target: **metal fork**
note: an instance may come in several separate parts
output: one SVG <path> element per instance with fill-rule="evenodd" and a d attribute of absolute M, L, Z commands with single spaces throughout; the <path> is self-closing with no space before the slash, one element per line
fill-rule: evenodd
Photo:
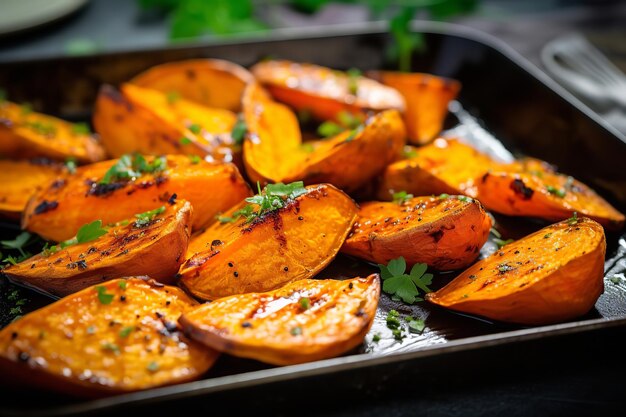
<path fill-rule="evenodd" d="M 626 76 L 595 47 L 585 38 L 579 34 L 571 34 L 549 43 L 542 51 L 542 60 L 547 69 L 562 83 L 566 85 L 572 90 L 581 94 L 599 106 L 605 108 L 616 105 L 626 108 Z"/>

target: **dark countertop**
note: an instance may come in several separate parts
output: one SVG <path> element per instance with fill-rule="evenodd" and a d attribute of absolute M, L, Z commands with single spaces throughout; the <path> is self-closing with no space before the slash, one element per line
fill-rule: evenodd
<path fill-rule="evenodd" d="M 515 416 L 538 415 L 625 416 L 624 349 L 626 345 L 626 328 L 615 328 L 589 334 L 569 336 L 558 340 L 540 340 L 520 345 L 445 356 L 407 365 L 382 382 L 378 371 L 372 370 L 365 380 L 356 381 L 345 375 L 336 375 L 346 386 L 343 392 L 330 391 L 315 378 L 223 393 L 204 400 L 189 401 L 182 404 L 158 405 L 149 410 L 152 415 L 169 415 L 182 412 L 207 413 L 223 410 L 232 415 L 365 416 L 400 416 L 423 415 L 431 416 L 502 415 Z M 64 20 L 32 32 L 0 40 L 0 62 L 63 54 L 77 41 L 102 51 L 114 51 L 161 47 L 167 43 L 166 29 L 161 19 L 138 14 L 135 0 L 93 0 L 87 7 Z M 626 5 L 616 4 L 599 7 L 571 6 L 559 11 L 554 10 L 555 2 L 543 2 L 543 10 L 498 1 L 486 3 L 479 15 L 461 18 L 457 22 L 489 32 L 508 43 L 532 62 L 540 66 L 539 51 L 547 41 L 562 33 L 575 29 L 623 34 L 626 29 Z M 322 13 L 310 21 L 289 11 L 282 11 L 277 18 L 285 26 L 298 26 L 363 20 L 367 15 L 345 5 Z M 614 55 L 619 66 L 626 60 L 617 48 Z M 517 8 L 513 20 L 510 8 Z M 127 414 L 120 410 L 115 410 L 114 415 Z"/>

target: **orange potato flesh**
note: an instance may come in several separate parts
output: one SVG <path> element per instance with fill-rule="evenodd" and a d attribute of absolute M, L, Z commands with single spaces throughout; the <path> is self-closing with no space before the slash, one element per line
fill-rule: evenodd
<path fill-rule="evenodd" d="M 115 182 L 105 186 L 97 184 L 118 160 L 112 160 L 81 167 L 62 184 L 54 184 L 32 198 L 27 206 L 22 219 L 22 228 L 39 234 L 44 238 L 56 241 L 68 240 L 83 225 L 99 218 L 105 224 L 114 223 L 153 209 L 163 204 L 174 194 L 190 202 L 195 210 L 191 228 L 196 230 L 204 227 L 214 220 L 216 215 L 226 210 L 250 195 L 250 190 L 233 164 L 213 164 L 203 161 L 195 162 L 183 155 L 167 155 L 167 169 L 163 172 L 155 174 L 145 174 L 135 179 Z M 150 162 L 153 157 L 145 157 Z"/>
<path fill-rule="evenodd" d="M 380 286 L 378 275 L 374 274 L 366 278 L 356 278 L 345 280 L 299 280 L 272 292 L 243 294 L 226 297 L 204 305 L 182 315 L 179 321 L 186 333 L 196 340 L 212 348 L 237 356 L 250 358 L 277 365 L 297 364 L 337 356 L 359 345 L 371 326 L 379 300 Z M 303 297 L 309 300 L 308 306 L 302 301 Z"/>
<path fill-rule="evenodd" d="M 236 115 L 228 110 L 206 107 L 181 98 L 169 99 L 167 95 L 159 91 L 140 87 L 130 84 L 124 84 L 120 93 L 108 85 L 102 88 L 98 97 L 94 114 L 94 125 L 101 137 L 103 144 L 111 155 L 116 157 L 132 152 L 156 155 L 167 154 L 189 154 L 212 158 L 213 160 L 231 162 L 236 151 L 231 134 L 232 129 L 236 121 Z"/>
<path fill-rule="evenodd" d="M 180 271 L 180 283 L 198 298 L 211 300 L 235 294 L 269 291 L 295 280 L 310 278 L 322 269 L 334 258 L 346 237 L 357 215 L 357 206 L 349 197 L 332 185 L 324 184 L 307 187 L 307 193 L 287 202 L 285 207 L 264 215 L 249 223 L 242 219 L 231 223 L 215 223 L 198 236 L 192 238 L 188 251 L 188 259 Z M 247 204 L 243 203 L 228 211 L 225 216 L 232 217 L 232 213 Z"/>
<path fill-rule="evenodd" d="M 483 316 L 494 320 L 532 325 L 537 325 L 564 321 L 583 315 L 591 309 L 603 291 L 604 258 L 606 247 L 604 232 L 601 225 L 592 220 L 583 218 L 577 221 L 557 223 L 505 246 L 497 252 L 473 265 L 439 291 L 427 294 L 427 300 L 435 304 L 461 312 Z"/>
<path fill-rule="evenodd" d="M 52 182 L 58 177 L 60 181 L 65 174 L 65 171 L 62 165 L 53 163 L 44 163 L 24 161 L 0 160 L 0 183 L 2 186 L 0 189 L 0 216 L 18 221 L 30 197 L 41 190 Z"/>
<path fill-rule="evenodd" d="M 403 256 L 408 264 L 425 263 L 431 268 L 439 270 L 449 270 L 462 268 L 472 263 L 477 257 L 481 248 L 487 240 L 491 226 L 491 219 L 483 209 L 479 202 L 470 198 L 453 196 L 445 198 L 431 197 L 420 197 L 412 198 L 400 204 L 388 202 L 371 202 L 362 204 L 359 212 L 359 216 L 340 251 L 375 263 L 386 264 L 392 259 Z"/>
<path fill-rule="evenodd" d="M 57 118 L 43 114 L 30 111 L 22 106 L 6 101 L 0 101 L 0 156 L 16 158 L 25 158 L 44 157 L 56 160 L 64 161 L 69 158 L 85 163 L 100 161 L 105 158 L 105 151 L 94 136 L 76 131 L 73 124 Z"/>
<path fill-rule="evenodd" d="M 455 99 L 461 87 L 458 81 L 421 73 L 406 73 L 386 71 L 367 73 L 372 77 L 393 88 L 402 94 L 406 103 L 404 118 L 406 124 L 409 142 L 418 145 L 428 143 L 437 137 L 441 131 L 448 111 L 448 104 Z"/>
<path fill-rule="evenodd" d="M 496 212 L 513 216 L 532 216 L 554 221 L 562 220 L 571 217 L 574 212 L 597 221 L 608 229 L 618 230 L 623 227 L 625 219 L 623 215 L 600 196 L 587 186 L 571 177 L 554 172 L 546 167 L 540 161 L 532 160 L 525 163 L 518 163 L 485 174 L 476 181 L 477 196 L 487 208 Z"/>
<path fill-rule="evenodd" d="M 11 281 L 56 296 L 64 296 L 116 277 L 132 275 L 139 276 L 148 276 L 162 283 L 172 283 L 177 272 L 184 259 L 189 239 L 192 209 L 189 202 L 181 201 L 171 206 L 166 203 L 164 212 L 145 225 L 137 223 L 135 218 L 127 220 L 125 225 L 112 226 L 107 234 L 93 241 L 72 245 L 51 254 L 41 253 L 22 262 L 5 268 L 3 272 Z"/>
<path fill-rule="evenodd" d="M 301 179 L 307 184 L 329 182 L 348 192 L 355 190 L 366 184 L 399 154 L 404 144 L 405 129 L 400 114 L 396 111 L 384 111 L 368 119 L 361 130 L 345 131 L 330 139 L 306 142 L 314 149 L 310 152 L 303 149 L 301 136 L 297 119 L 292 111 L 284 105 L 272 101 L 258 85 L 251 84 L 244 95 L 244 114 L 249 134 L 248 138 L 244 143 L 244 161 L 247 173 L 252 181 L 289 183 Z"/>
<path fill-rule="evenodd" d="M 362 76 L 350 77 L 346 73 L 315 65 L 297 63 L 286 61 L 265 61 L 255 65 L 250 69 L 256 79 L 264 85 L 276 100 L 285 103 L 298 110 L 308 111 L 319 120 L 327 120 L 336 119 L 337 115 L 343 111 L 355 114 L 363 114 L 370 110 L 377 111 L 392 109 L 403 111 L 405 106 L 403 97 L 394 89 L 383 85 L 374 80 Z"/>
<path fill-rule="evenodd" d="M 197 103 L 204 106 L 229 110 L 237 113 L 241 108 L 241 99 L 245 86 L 253 80 L 253 76 L 244 68 L 231 62 L 214 59 L 193 59 L 167 63 L 155 66 L 134 77 L 130 82 L 135 85 L 160 91 L 167 94 L 177 93 L 183 98 Z"/>
<path fill-rule="evenodd" d="M 417 156 L 389 164 L 383 173 L 377 197 L 382 200 L 390 200 L 394 192 L 404 191 L 414 195 L 463 194 L 475 197 L 474 183 L 475 179 L 491 169 L 495 169 L 501 165 L 490 158 L 471 147 L 455 140 L 447 140 L 439 138 L 431 144 L 415 149 Z"/>
<path fill-rule="evenodd" d="M 99 286 L 90 287 L 27 315 L 7 326 L 0 333 L 0 368 L 5 379 L 10 377 L 13 385 L 19 378 L 25 383 L 75 395 L 100 396 L 128 392 L 188 381 L 198 378 L 211 367 L 218 355 L 216 351 L 203 347 L 188 339 L 177 330 L 176 322 L 181 314 L 191 310 L 197 303 L 178 288 L 132 278 L 109 281 Z M 112 302 L 104 305 L 99 294 L 100 286 L 104 296 L 113 295 Z"/>

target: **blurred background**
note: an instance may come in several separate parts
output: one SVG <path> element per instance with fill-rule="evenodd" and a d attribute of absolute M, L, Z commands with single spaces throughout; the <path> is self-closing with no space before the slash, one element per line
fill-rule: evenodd
<path fill-rule="evenodd" d="M 621 72 L 626 71 L 626 2 L 614 0 L 375 0 L 0 0 L 0 63 L 54 57 L 161 48 L 220 40 L 269 36 L 276 30 L 296 32 L 300 29 L 330 25 L 346 25 L 371 21 L 385 21 L 395 35 L 397 47 L 412 51 L 421 47 L 420 35 L 407 36 L 407 25 L 410 19 L 451 21 L 487 32 L 508 44 L 563 85 L 620 131 L 626 132 L 626 82 Z M 572 36 L 579 44 L 581 37 L 585 42 L 584 46 L 602 54 L 600 61 L 611 70 L 610 76 L 600 77 L 584 72 L 578 62 L 562 55 L 572 47 Z M 607 85 L 607 78 L 614 82 Z"/>

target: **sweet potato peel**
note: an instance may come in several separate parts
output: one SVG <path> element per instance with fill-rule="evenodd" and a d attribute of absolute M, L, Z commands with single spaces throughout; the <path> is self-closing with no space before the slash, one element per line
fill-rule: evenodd
<path fill-rule="evenodd" d="M 583 218 L 577 220 L 573 219 L 552 225 L 504 247 L 489 257 L 476 263 L 440 290 L 426 295 L 428 301 L 453 310 L 486 317 L 494 320 L 532 325 L 546 324 L 572 319 L 587 313 L 593 306 L 603 290 L 604 259 L 606 245 L 603 227 L 593 220 Z"/>
<path fill-rule="evenodd" d="M 189 239 L 192 209 L 188 202 L 181 201 L 172 205 L 165 203 L 163 213 L 155 214 L 153 218 L 144 220 L 133 218 L 109 228 L 106 234 L 93 241 L 71 245 L 66 247 L 44 252 L 3 270 L 4 274 L 13 282 L 45 292 L 55 296 L 64 296 L 109 279 L 127 275 L 148 276 L 160 282 L 171 283 L 184 259 Z"/>
<path fill-rule="evenodd" d="M 427 143 L 435 139 L 442 129 L 445 118 L 448 112 L 448 105 L 459 93 L 461 86 L 458 81 L 443 78 L 428 74 L 418 73 L 405 73 L 386 71 L 373 71 L 366 74 L 395 89 L 403 95 L 406 103 L 406 109 L 404 113 L 404 118 L 410 143 L 419 145 Z"/>
<path fill-rule="evenodd" d="M 180 289 L 135 278 L 112 280 L 98 286 L 90 287 L 25 316 L 0 331 L 0 368 L 4 377 L 25 383 L 75 395 L 98 396 L 134 391 L 196 379 L 210 368 L 218 356 L 216 351 L 199 345 L 188 339 L 178 331 L 176 323 L 181 314 L 191 310 L 196 303 Z"/>
<path fill-rule="evenodd" d="M 62 181 L 66 171 L 60 163 L 4 160 L 0 160 L 0 183 L 2 186 L 0 189 L 0 216 L 14 220 L 19 220 L 24 209 L 30 197 L 34 194 L 40 191 L 51 183 L 56 180 Z"/>
<path fill-rule="evenodd" d="M 297 119 L 294 113 L 284 105 L 273 101 L 261 87 L 256 84 L 251 84 L 244 95 L 244 114 L 249 133 L 244 145 L 244 160 L 246 171 L 251 179 L 262 183 L 275 182 L 289 183 L 301 179 L 307 184 L 328 182 L 348 192 L 353 191 L 364 185 L 383 170 L 388 163 L 397 158 L 404 144 L 405 129 L 400 114 L 393 110 L 381 112 L 367 120 L 365 124 L 356 129 L 343 132 L 332 138 L 307 142 L 309 150 L 304 149 Z"/>
<path fill-rule="evenodd" d="M 253 80 L 253 76 L 244 68 L 231 62 L 215 59 L 193 59 L 166 63 L 155 66 L 134 77 L 130 82 L 136 86 L 157 90 L 166 94 L 175 94 L 187 100 L 193 101 L 204 106 L 229 110 L 237 113 L 241 108 L 241 99 L 245 86 Z"/>
<path fill-rule="evenodd" d="M 450 270 L 466 267 L 475 260 L 488 237 L 491 225 L 491 219 L 483 209 L 479 202 L 468 197 L 451 196 L 446 198 L 432 197 L 418 197 L 409 199 L 401 203 L 381 202 L 370 202 L 362 204 L 359 216 L 340 251 L 375 263 L 386 264 L 392 259 L 403 256 L 408 264 L 425 263 L 431 268 L 439 270 Z"/>
<path fill-rule="evenodd" d="M 346 73 L 315 65 L 285 61 L 263 61 L 252 67 L 251 71 L 258 81 L 264 85 L 275 99 L 288 105 L 298 110 L 307 111 L 320 120 L 329 120 L 336 119 L 341 112 L 347 112 L 355 114 L 364 114 L 369 111 L 379 111 L 392 109 L 403 111 L 405 107 L 404 98 L 394 89 L 383 85 L 372 79 L 358 75 L 351 76 Z"/>
<path fill-rule="evenodd" d="M 166 170 L 156 173 L 146 173 L 138 177 L 113 181 L 107 184 L 102 183 L 104 176 L 118 160 L 107 161 L 78 168 L 75 174 L 67 177 L 65 181 L 52 184 L 32 198 L 26 208 L 22 220 L 22 228 L 39 234 L 47 239 L 58 241 L 70 239 L 82 225 L 100 219 L 105 224 L 114 223 L 131 217 L 138 213 L 149 211 L 165 203 L 175 194 L 180 198 L 189 201 L 195 210 L 191 228 L 196 229 L 204 227 L 214 220 L 217 214 L 226 210 L 250 195 L 250 191 L 234 164 L 212 164 L 201 160 L 197 162 L 183 155 L 170 155 L 165 158 Z M 153 157 L 144 157 L 148 162 L 154 161 Z"/>
<path fill-rule="evenodd" d="M 476 181 L 477 196 L 489 209 L 503 214 L 515 216 L 532 216 L 554 221 L 568 218 L 574 213 L 594 219 L 608 229 L 618 230 L 623 227 L 625 218 L 623 214 L 618 211 L 589 187 L 572 177 L 554 172 L 549 166 L 536 160 L 528 160 L 519 162 L 485 174 Z"/>
<path fill-rule="evenodd" d="M 229 295 L 273 290 L 294 280 L 310 278 L 325 267 L 337 254 L 357 215 L 357 206 L 349 197 L 331 185 L 323 184 L 307 187 L 306 193 L 292 200 L 287 200 L 285 207 L 268 213 L 248 223 L 242 218 L 230 223 L 215 223 L 201 234 L 192 238 L 189 248 L 189 258 L 182 267 L 180 273 L 180 283 L 198 298 L 212 300 Z M 247 204 L 243 203 L 223 214 L 229 219 Z"/>
<path fill-rule="evenodd" d="M 45 114 L 34 112 L 27 107 L 3 100 L 0 104 L 0 155 L 15 158 L 29 158 L 44 157 L 60 161 L 64 161 L 71 158 L 79 162 L 87 163 L 99 161 L 105 159 L 105 152 L 96 137 L 77 128 L 71 123 Z"/>
<path fill-rule="evenodd" d="M 237 356 L 255 359 L 275 365 L 288 365 L 333 357 L 350 350 L 360 344 L 371 326 L 375 315 L 379 297 L 380 287 L 378 275 L 374 274 L 366 278 L 356 278 L 345 280 L 302 280 L 294 282 L 272 292 L 247 294 L 230 296 L 199 307 L 181 316 L 180 321 L 182 327 L 192 338 L 212 348 Z"/>

